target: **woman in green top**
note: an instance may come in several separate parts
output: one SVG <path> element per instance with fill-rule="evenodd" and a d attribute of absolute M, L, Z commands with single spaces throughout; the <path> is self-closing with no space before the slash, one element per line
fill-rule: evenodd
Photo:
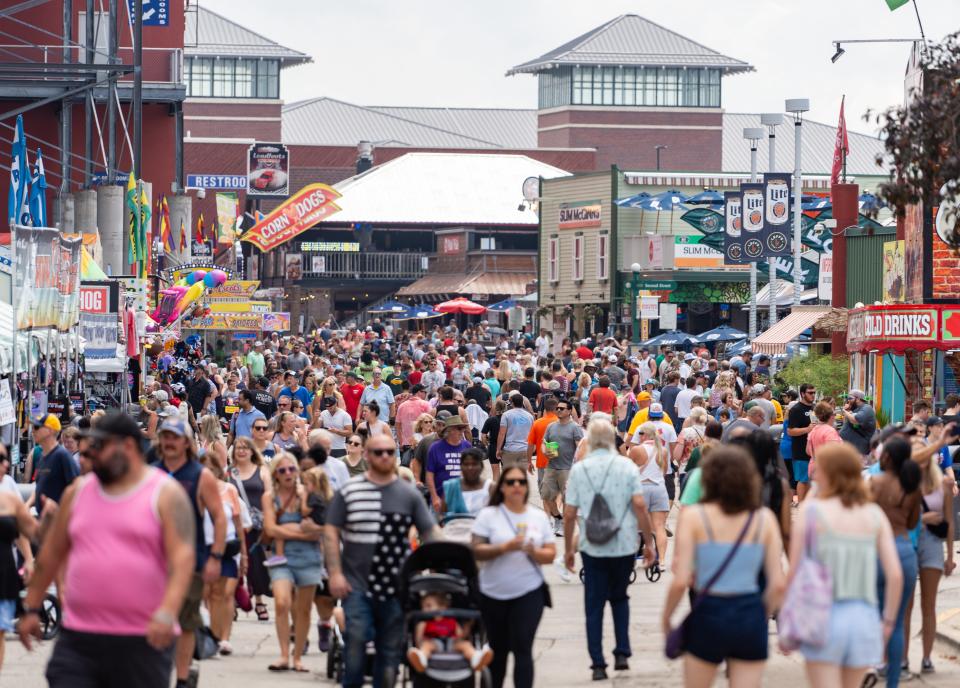
<path fill-rule="evenodd" d="M 345 442 L 346 454 L 344 458 L 350 478 L 363 473 L 367 470 L 367 465 L 363 450 L 364 446 L 364 437 L 356 433 L 349 436 Z"/>

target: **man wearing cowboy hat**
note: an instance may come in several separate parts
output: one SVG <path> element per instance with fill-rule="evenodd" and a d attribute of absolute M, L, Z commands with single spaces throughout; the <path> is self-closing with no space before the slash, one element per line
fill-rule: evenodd
<path fill-rule="evenodd" d="M 468 425 L 457 415 L 446 419 L 443 426 L 440 430 L 440 438 L 429 448 L 426 465 L 426 482 L 430 496 L 432 507 L 437 514 L 441 513 L 443 496 L 443 483 L 450 478 L 459 477 L 461 473 L 460 464 L 462 452 L 468 449 L 473 445 L 464 438 L 464 433 Z"/>

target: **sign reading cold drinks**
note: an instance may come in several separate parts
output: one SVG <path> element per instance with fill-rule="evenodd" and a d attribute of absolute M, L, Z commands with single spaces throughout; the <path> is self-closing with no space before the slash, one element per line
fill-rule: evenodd
<path fill-rule="evenodd" d="M 912 350 L 922 351 L 936 349 L 946 350 L 960 348 L 960 307 L 948 305 L 890 305 L 870 306 L 850 311 L 848 316 L 847 347 L 849 351 L 864 352 L 876 351 L 901 353 Z"/>

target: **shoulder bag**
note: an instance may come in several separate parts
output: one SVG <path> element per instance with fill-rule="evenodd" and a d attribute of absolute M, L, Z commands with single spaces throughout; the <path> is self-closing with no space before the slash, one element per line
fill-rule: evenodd
<path fill-rule="evenodd" d="M 717 570 L 692 602 L 690 611 L 681 623 L 667 634 L 665 646 L 665 654 L 668 659 L 676 659 L 685 651 L 686 639 L 688 632 L 688 626 L 694 613 L 708 595 L 713 587 L 725 571 L 739 548 L 754 518 L 755 512 L 751 512 L 733 546 Z"/>
<path fill-rule="evenodd" d="M 809 511 L 802 556 L 785 596 L 782 606 L 777 616 L 778 630 L 781 647 L 786 650 L 793 650 L 804 644 L 822 648 L 827 640 L 833 597 L 832 577 L 828 568 L 814 558 L 814 533 L 816 526 L 815 508 L 811 507 Z"/>
<path fill-rule="evenodd" d="M 231 476 L 241 498 L 248 508 L 253 529 L 262 532 L 263 528 L 263 517 L 262 508 L 258 505 L 253 505 L 250 501 L 244 487 L 242 479 L 240 478 L 238 469 L 234 466 L 231 470 Z"/>
<path fill-rule="evenodd" d="M 527 553 L 527 557 L 531 564 L 536 570 L 542 582 L 540 589 L 543 591 L 544 606 L 552 609 L 552 597 L 549 586 L 545 579 L 541 566 Z M 515 535 L 519 534 L 513 523 L 510 519 L 502 503 L 499 508 L 505 520 Z"/>

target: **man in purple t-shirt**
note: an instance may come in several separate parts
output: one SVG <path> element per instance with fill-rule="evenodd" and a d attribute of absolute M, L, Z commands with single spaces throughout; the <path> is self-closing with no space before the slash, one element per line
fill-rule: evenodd
<path fill-rule="evenodd" d="M 440 434 L 440 439 L 433 443 L 428 451 L 426 466 L 426 481 L 434 512 L 441 513 L 443 493 L 443 483 L 450 478 L 459 477 L 461 473 L 460 464 L 462 452 L 471 447 L 471 443 L 464 439 L 464 429 L 469 426 L 458 416 L 452 416 L 446 420 Z"/>

